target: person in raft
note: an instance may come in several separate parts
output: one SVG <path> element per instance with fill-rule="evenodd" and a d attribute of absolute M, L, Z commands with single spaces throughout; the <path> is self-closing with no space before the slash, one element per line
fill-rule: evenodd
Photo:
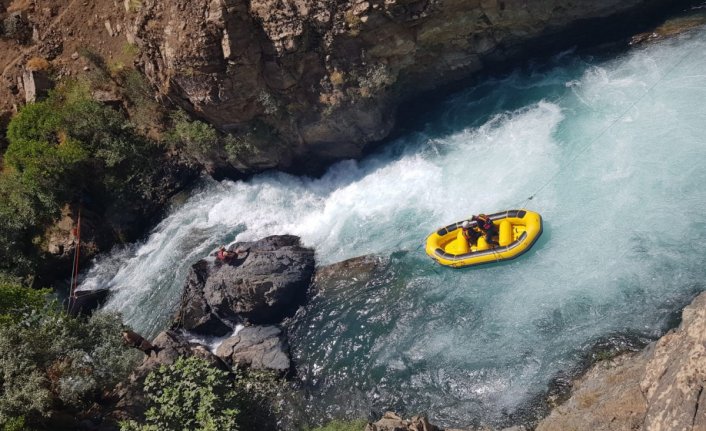
<path fill-rule="evenodd" d="M 477 216 L 472 216 L 471 220 L 476 222 L 476 228 L 478 232 L 479 236 L 485 236 L 486 241 L 489 245 L 496 246 L 500 244 L 493 240 L 493 236 L 497 236 L 499 234 L 496 227 L 488 216 L 484 214 L 480 214 Z"/>
<path fill-rule="evenodd" d="M 466 219 L 462 224 L 462 229 L 463 235 L 467 240 L 470 246 L 475 245 L 477 240 L 481 235 L 479 231 L 475 229 L 470 227 L 470 222 Z"/>

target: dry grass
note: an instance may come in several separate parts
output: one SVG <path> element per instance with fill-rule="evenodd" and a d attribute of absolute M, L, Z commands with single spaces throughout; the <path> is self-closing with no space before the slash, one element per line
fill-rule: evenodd
<path fill-rule="evenodd" d="M 27 61 L 25 66 L 28 70 L 33 71 L 47 71 L 50 67 L 50 63 L 45 59 L 41 57 L 33 57 Z"/>
<path fill-rule="evenodd" d="M 579 407 L 584 409 L 592 407 L 596 402 L 599 398 L 597 393 L 593 392 L 587 393 L 582 393 L 576 396 L 577 404 L 578 402 Z"/>
<path fill-rule="evenodd" d="M 334 86 L 338 86 L 342 85 L 345 81 L 343 73 L 337 70 L 334 70 L 330 75 L 330 81 Z"/>
<path fill-rule="evenodd" d="M 142 0 L 128 0 L 126 4 L 127 4 L 127 11 L 133 13 L 139 11 L 142 7 Z"/>
<path fill-rule="evenodd" d="M 349 29 L 349 34 L 354 37 L 360 33 L 360 27 L 362 22 L 359 16 L 355 14 L 352 10 L 347 10 L 344 15 L 344 19 Z"/>
<path fill-rule="evenodd" d="M 31 4 L 31 0 L 15 0 L 7 7 L 7 12 L 10 13 L 27 10 Z"/>

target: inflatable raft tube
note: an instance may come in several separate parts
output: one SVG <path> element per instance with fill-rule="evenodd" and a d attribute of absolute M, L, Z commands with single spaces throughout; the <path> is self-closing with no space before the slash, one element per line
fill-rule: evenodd
<path fill-rule="evenodd" d="M 475 227 L 476 221 L 463 220 L 440 229 L 428 236 L 426 242 L 426 253 L 441 265 L 458 268 L 513 259 L 530 249 L 542 233 L 542 218 L 538 213 L 527 210 L 510 210 L 489 215 L 499 235 L 493 238 L 499 245 L 494 247 L 487 243 L 484 237 L 479 238 L 476 242 L 471 244 L 463 234 L 462 225 L 464 221 L 469 221 L 471 228 Z"/>

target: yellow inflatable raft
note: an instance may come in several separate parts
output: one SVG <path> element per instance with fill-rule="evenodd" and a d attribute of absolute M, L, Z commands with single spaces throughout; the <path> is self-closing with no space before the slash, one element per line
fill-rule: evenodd
<path fill-rule="evenodd" d="M 469 244 L 468 239 L 464 236 L 462 226 L 464 220 L 440 229 L 428 236 L 426 243 L 426 253 L 433 259 L 443 265 L 457 268 L 512 259 L 522 254 L 531 248 L 542 232 L 542 219 L 538 213 L 526 210 L 510 210 L 489 215 L 499 235 L 493 238 L 499 245 L 494 247 L 488 244 L 482 235 L 475 243 Z M 477 222 L 468 220 L 472 229 Z"/>

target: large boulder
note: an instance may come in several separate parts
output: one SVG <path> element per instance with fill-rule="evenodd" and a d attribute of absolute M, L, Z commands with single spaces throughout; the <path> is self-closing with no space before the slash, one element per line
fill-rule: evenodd
<path fill-rule="evenodd" d="M 290 368 L 290 362 L 287 342 L 282 330 L 275 326 L 252 326 L 244 328 L 234 336 L 222 342 L 216 351 L 216 355 L 231 365 L 241 367 L 249 367 L 253 369 L 268 369 L 283 373 L 287 372 Z"/>
<path fill-rule="evenodd" d="M 610 360 L 597 363 L 582 378 L 575 382 L 570 398 L 552 411 L 550 415 L 538 424 L 536 431 L 560 431 L 574 429 L 601 431 L 616 430 L 706 430 L 706 390 L 706 293 L 702 293 L 688 306 L 683 310 L 681 325 L 638 353 L 629 353 Z"/>
<path fill-rule="evenodd" d="M 244 321 L 256 324 L 277 324 L 286 316 L 294 312 L 304 301 L 314 272 L 314 250 L 300 246 L 299 237 L 285 235 L 268 237 L 258 241 L 237 243 L 230 248 L 244 251 L 238 258 L 228 262 L 217 262 L 201 261 L 194 265 L 187 280 L 179 309 L 175 317 L 174 326 L 194 332 L 213 335 L 226 335 L 235 322 Z"/>
<path fill-rule="evenodd" d="M 230 324 L 220 319 L 212 310 L 203 294 L 203 289 L 209 276 L 212 265 L 209 261 L 201 260 L 192 266 L 187 277 L 182 298 L 181 305 L 175 317 L 176 326 L 181 327 L 187 330 L 199 333 L 221 336 L 225 335 L 232 331 Z"/>

